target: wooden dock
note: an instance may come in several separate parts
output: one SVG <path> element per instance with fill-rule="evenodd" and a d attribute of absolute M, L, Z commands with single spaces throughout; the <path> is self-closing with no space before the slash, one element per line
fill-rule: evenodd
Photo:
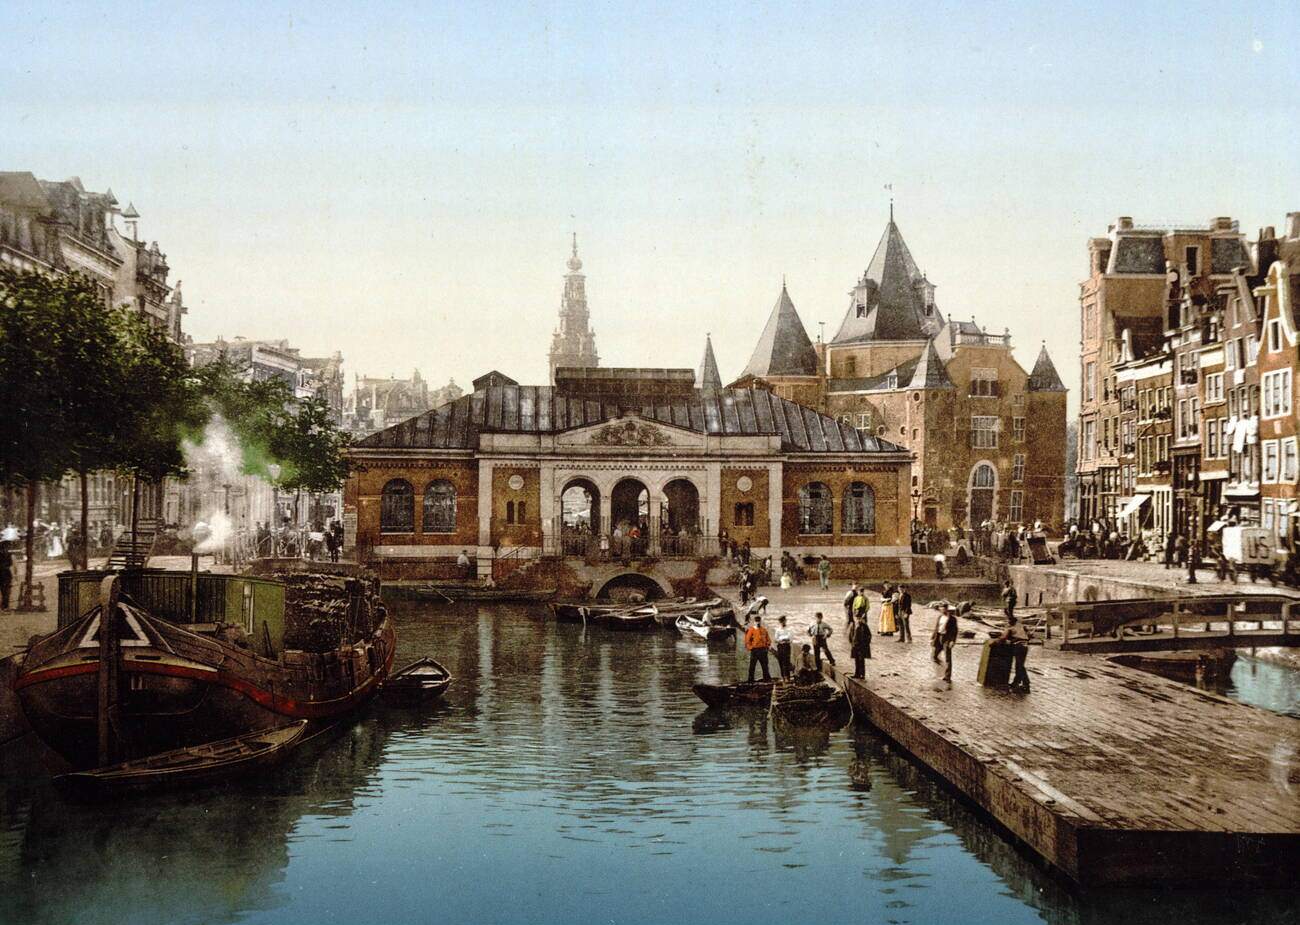
<path fill-rule="evenodd" d="M 963 618 L 961 628 L 977 634 L 957 644 L 952 686 L 942 682 L 942 666 L 931 662 L 929 641 L 936 613 L 920 607 L 912 619 L 915 641 L 907 645 L 876 634 L 865 683 L 852 681 L 840 588 L 773 592 L 769 620 L 786 613 L 797 637 L 819 609 L 836 630 L 831 646 L 857 718 L 870 722 L 1064 876 L 1080 886 L 1295 885 L 1294 859 L 1300 856 L 1300 721 L 1111 662 L 1107 656 L 1034 644 L 1027 659 L 1032 691 L 1026 695 L 978 685 L 977 672 L 989 626 Z M 880 598 L 872 596 L 872 627 L 875 631 Z"/>
<path fill-rule="evenodd" d="M 1271 884 L 1294 883 L 1294 859 L 1300 855 L 1300 722 L 1093 656 L 1033 646 L 1028 664 L 1033 689 L 1027 696 L 976 684 L 981 645 L 971 642 L 957 646 L 952 687 L 941 681 L 942 669 L 930 660 L 929 633 L 934 615 L 919 612 L 913 621 L 925 629 L 909 646 L 877 635 L 866 681 L 844 680 L 855 711 L 949 783 L 1050 864 L 1078 885 Z M 852 664 L 840 660 L 841 679 Z"/>

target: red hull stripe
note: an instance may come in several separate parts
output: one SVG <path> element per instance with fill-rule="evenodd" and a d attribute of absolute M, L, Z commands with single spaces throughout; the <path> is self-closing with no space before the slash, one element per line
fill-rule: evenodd
<path fill-rule="evenodd" d="M 390 651 L 381 671 L 343 697 L 321 701 L 303 701 L 279 696 L 244 679 L 212 670 L 201 670 L 178 665 L 129 660 L 122 665 L 123 672 L 146 673 L 197 680 L 225 687 L 244 695 L 264 708 L 277 714 L 300 719 L 317 719 L 328 718 L 347 711 L 369 696 L 370 692 L 391 669 L 393 655 Z M 88 662 L 33 672 L 19 677 L 12 687 L 17 690 L 33 685 L 68 677 L 98 672 L 98 662 Z"/>

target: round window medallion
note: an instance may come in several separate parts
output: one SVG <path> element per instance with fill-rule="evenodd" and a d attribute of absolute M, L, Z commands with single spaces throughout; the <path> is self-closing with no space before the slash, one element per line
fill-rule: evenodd
<path fill-rule="evenodd" d="M 742 492 L 748 492 L 752 489 L 753 485 L 752 479 L 747 476 L 742 476 L 737 480 L 736 485 L 737 489 Z"/>
<path fill-rule="evenodd" d="M 520 490 L 524 485 L 524 479 L 520 474 L 515 474 L 509 477 L 508 484 L 510 489 L 516 491 Z"/>

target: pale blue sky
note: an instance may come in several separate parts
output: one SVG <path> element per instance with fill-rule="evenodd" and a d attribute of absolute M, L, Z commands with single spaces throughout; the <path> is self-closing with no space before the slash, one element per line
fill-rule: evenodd
<path fill-rule="evenodd" d="M 606 365 L 696 365 L 711 330 L 724 379 L 739 374 L 786 276 L 792 297 L 813 337 L 821 320 L 832 334 L 886 221 L 892 183 L 898 223 L 918 262 L 937 285 L 940 309 L 1012 333 L 1025 366 L 1045 339 L 1070 387 L 1077 383 L 1077 287 L 1086 267 L 1086 240 L 1122 213 L 1142 223 L 1238 217 L 1249 234 L 1299 208 L 1300 3 L 927 4 L 913 11 L 902 4 L 325 4 L 67 4 L 0 5 L 0 169 L 28 169 L 47 179 L 75 175 L 138 206 L 144 236 L 159 241 L 185 288 L 194 336 L 286 336 L 312 353 L 342 349 L 349 372 L 404 374 L 417 365 L 435 383 L 499 368 L 526 382 L 543 382 L 571 229 L 578 231 L 599 350 Z"/>

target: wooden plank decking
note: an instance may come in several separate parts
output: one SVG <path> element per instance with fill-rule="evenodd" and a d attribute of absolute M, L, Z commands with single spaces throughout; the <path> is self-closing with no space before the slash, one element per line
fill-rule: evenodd
<path fill-rule="evenodd" d="M 1300 722 L 1145 672 L 1114 665 L 1103 657 L 1034 646 L 1027 661 L 1033 690 L 1024 695 L 978 685 L 979 642 L 963 640 L 956 649 L 952 686 L 942 682 L 942 667 L 931 662 L 929 640 L 935 613 L 920 609 L 912 619 L 916 640 L 909 645 L 876 635 L 865 682 L 845 682 L 858 718 L 866 719 L 981 808 L 1059 871 L 1080 885 L 1247 883 L 1294 883 L 1294 859 L 1300 856 Z M 840 591 L 807 606 L 823 610 L 838 630 L 833 643 L 841 678 L 853 671 L 837 600 Z M 788 612 L 797 632 L 802 630 L 805 608 L 775 605 L 774 613 Z M 962 620 L 962 626 L 986 639 L 988 627 Z"/>

